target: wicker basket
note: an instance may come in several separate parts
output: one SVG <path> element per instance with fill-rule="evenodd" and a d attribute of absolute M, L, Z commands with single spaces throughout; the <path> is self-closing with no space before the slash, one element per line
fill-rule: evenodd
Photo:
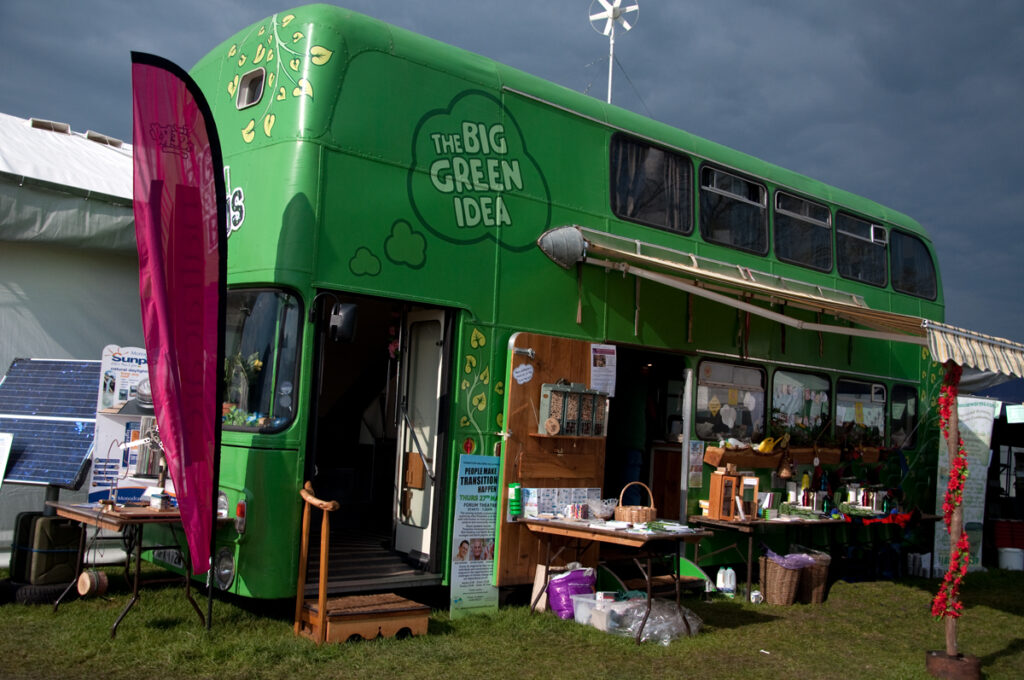
<path fill-rule="evenodd" d="M 804 567 L 800 572 L 797 600 L 801 603 L 806 604 L 818 604 L 823 603 L 825 599 L 829 568 L 831 557 L 823 552 L 814 551 L 808 553 L 815 561 L 813 566 Z"/>
<path fill-rule="evenodd" d="M 779 605 L 790 605 L 794 602 L 802 569 L 787 569 L 769 558 L 762 556 L 759 562 L 761 578 L 761 588 L 765 603 Z"/>
<path fill-rule="evenodd" d="M 640 481 L 634 481 L 623 487 L 619 497 L 619 505 L 615 507 L 614 519 L 618 521 L 624 521 L 634 523 L 640 523 L 654 520 L 656 516 L 656 509 L 653 504 L 653 495 L 648 487 Z M 640 506 L 636 505 L 624 506 L 622 503 L 624 494 L 627 489 L 634 484 L 638 484 L 646 490 L 651 501 L 651 506 Z"/>

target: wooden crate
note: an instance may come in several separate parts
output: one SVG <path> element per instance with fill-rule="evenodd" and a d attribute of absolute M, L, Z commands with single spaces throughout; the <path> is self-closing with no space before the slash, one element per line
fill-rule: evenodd
<path fill-rule="evenodd" d="M 331 598 L 326 601 L 325 634 L 324 639 L 329 642 L 344 642 L 355 639 L 373 639 L 379 636 L 399 638 L 426 634 L 430 611 L 429 607 L 401 597 L 393 593 L 358 595 Z M 320 641 L 318 600 L 309 598 L 304 604 L 298 625 L 298 633 L 315 641 Z"/>

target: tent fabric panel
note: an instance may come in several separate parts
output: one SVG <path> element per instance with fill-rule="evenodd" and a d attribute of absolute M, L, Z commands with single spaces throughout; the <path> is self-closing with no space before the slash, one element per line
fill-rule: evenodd
<path fill-rule="evenodd" d="M 133 211 L 130 202 L 114 203 L 104 200 L 85 197 L 28 183 L 20 186 L 1 178 L 0 186 L 0 242 L 44 243 L 69 247 L 119 251 L 127 254 L 136 252 Z"/>

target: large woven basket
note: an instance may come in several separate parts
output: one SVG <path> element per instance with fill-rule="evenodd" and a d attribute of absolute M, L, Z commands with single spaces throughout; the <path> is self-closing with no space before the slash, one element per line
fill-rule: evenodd
<path fill-rule="evenodd" d="M 808 566 L 801 569 L 797 598 L 800 603 L 809 604 L 818 604 L 823 603 L 825 599 L 829 568 L 831 557 L 826 553 L 815 551 L 809 553 L 815 562 L 813 566 Z"/>
<path fill-rule="evenodd" d="M 762 593 L 765 603 L 779 605 L 790 605 L 794 602 L 802 569 L 787 569 L 769 558 L 762 556 L 759 561 Z"/>
<path fill-rule="evenodd" d="M 653 495 L 648 487 L 640 481 L 634 481 L 623 487 L 619 497 L 619 505 L 615 507 L 614 519 L 618 521 L 624 521 L 634 523 L 648 522 L 654 520 L 656 516 L 656 509 L 653 504 Z M 627 506 L 622 504 L 624 494 L 627 489 L 634 484 L 638 484 L 646 490 L 651 503 L 649 506 L 629 505 Z"/>

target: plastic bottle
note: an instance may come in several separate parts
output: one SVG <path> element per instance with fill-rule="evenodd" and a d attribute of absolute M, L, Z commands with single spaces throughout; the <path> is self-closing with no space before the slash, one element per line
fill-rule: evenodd
<path fill-rule="evenodd" d="M 735 572 L 731 567 L 727 567 L 725 577 L 725 592 L 731 595 L 736 592 L 736 576 Z"/>
<path fill-rule="evenodd" d="M 801 489 L 804 490 L 809 489 L 811 485 L 810 475 L 805 471 L 803 474 L 801 481 Z"/>
<path fill-rule="evenodd" d="M 725 575 L 726 571 L 725 567 L 720 567 L 716 575 L 716 589 L 720 592 L 724 592 L 725 588 Z"/>

